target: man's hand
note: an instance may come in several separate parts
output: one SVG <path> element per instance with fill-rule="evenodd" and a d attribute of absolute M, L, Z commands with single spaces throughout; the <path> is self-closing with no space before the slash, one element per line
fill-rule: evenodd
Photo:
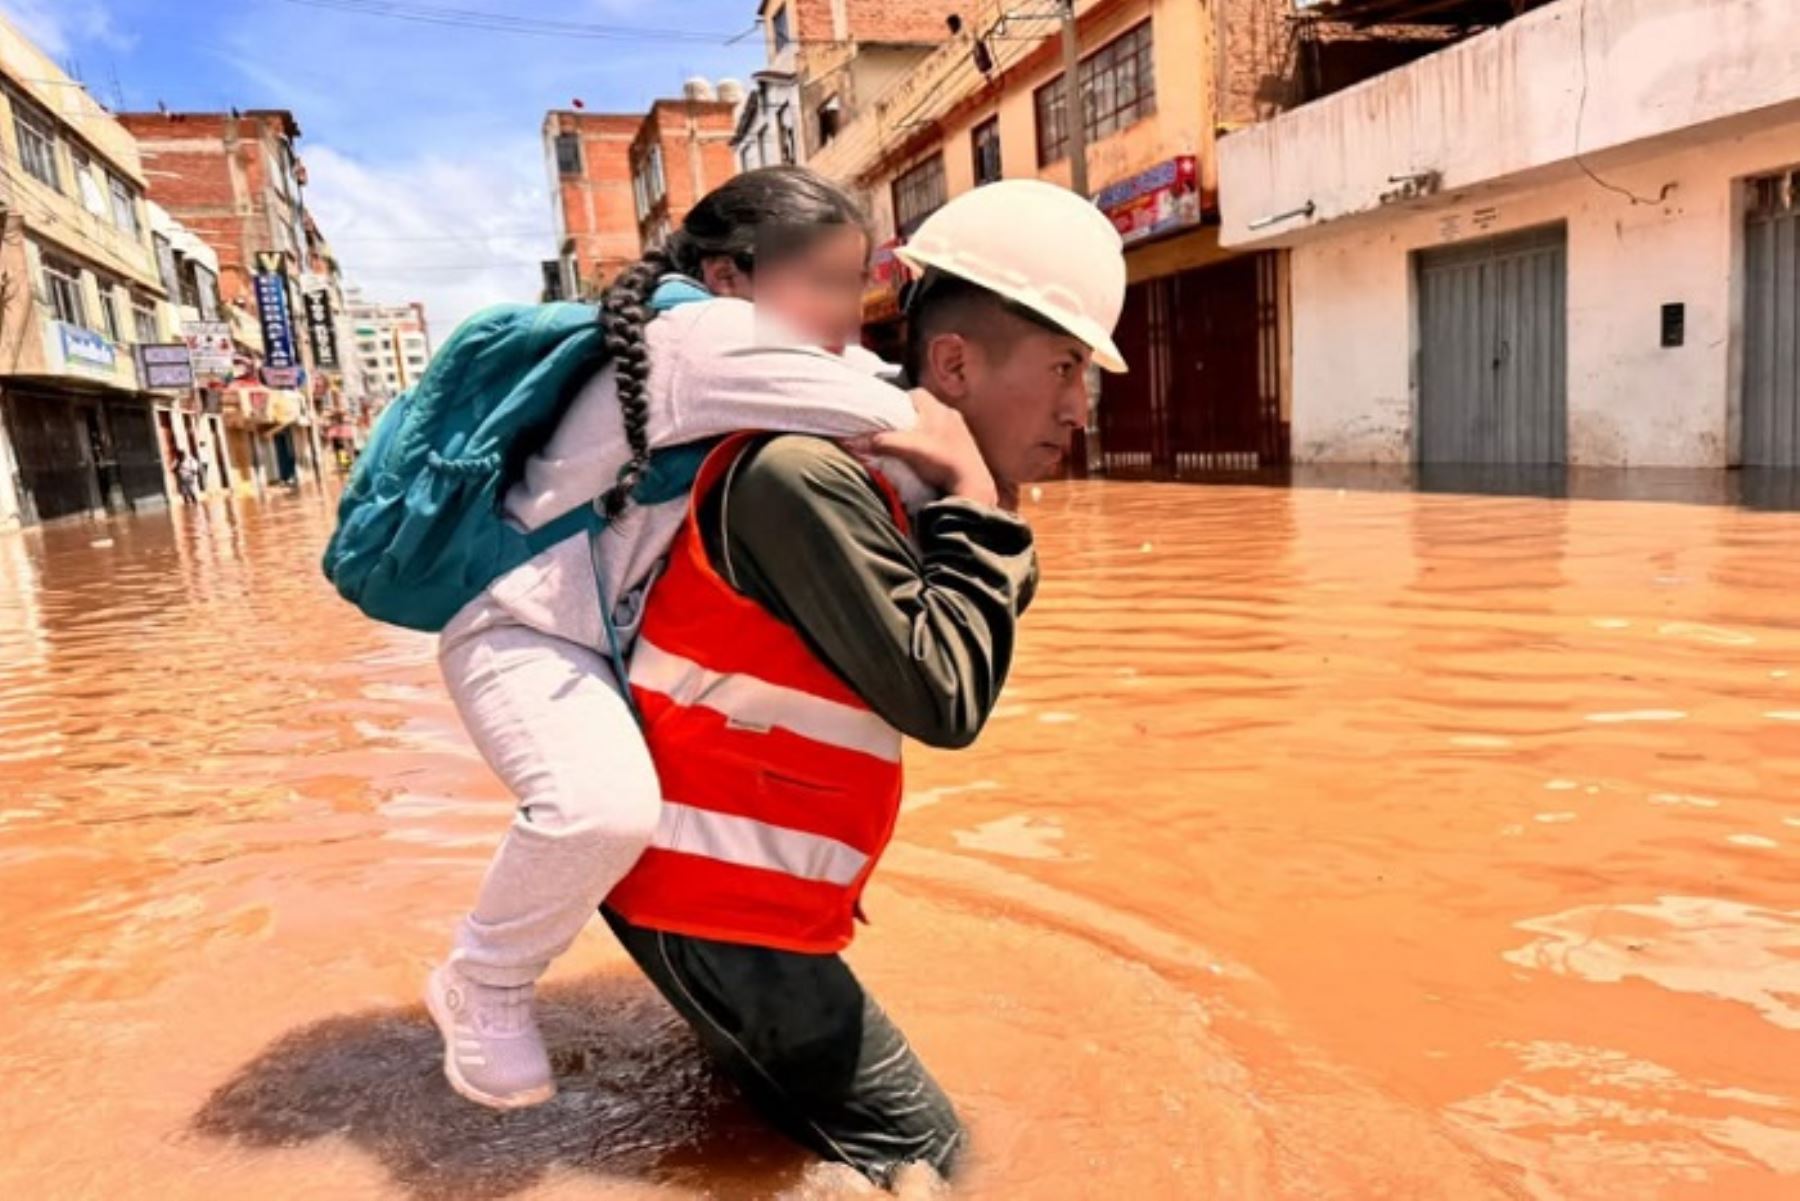
<path fill-rule="evenodd" d="M 919 417 L 914 429 L 876 435 L 865 444 L 876 453 L 891 456 L 906 464 L 926 483 L 948 495 L 992 507 L 1000 502 L 999 490 L 962 416 L 921 388 L 910 393 Z"/>

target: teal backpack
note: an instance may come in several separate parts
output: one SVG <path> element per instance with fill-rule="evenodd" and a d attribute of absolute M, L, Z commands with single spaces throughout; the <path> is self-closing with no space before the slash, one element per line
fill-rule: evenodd
<path fill-rule="evenodd" d="M 568 537 L 597 534 L 607 522 L 597 503 L 587 503 L 527 533 L 504 517 L 502 501 L 530 453 L 540 448 L 575 394 L 608 361 L 595 308 L 591 304 L 494 305 L 463 322 L 442 347 L 419 383 L 382 413 L 340 499 L 336 529 L 323 556 L 323 571 L 344 597 L 375 620 L 434 633 L 497 578 Z M 631 496 L 637 503 L 655 504 L 688 492 L 708 447 L 698 445 L 657 452 Z M 649 305 L 655 313 L 709 296 L 694 281 L 672 276 L 659 285 Z"/>

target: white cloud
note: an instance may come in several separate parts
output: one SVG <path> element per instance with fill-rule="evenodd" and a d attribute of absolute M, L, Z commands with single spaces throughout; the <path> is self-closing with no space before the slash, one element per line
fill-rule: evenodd
<path fill-rule="evenodd" d="M 136 40 L 115 27 L 110 12 L 100 0 L 0 0 L 0 9 L 38 48 L 58 62 L 66 62 L 77 44 L 94 44 L 120 51 L 131 49 Z"/>
<path fill-rule="evenodd" d="M 541 284 L 540 261 L 554 256 L 555 247 L 542 151 L 535 138 L 483 144 L 452 159 L 431 152 L 407 161 L 372 164 L 316 143 L 302 145 L 308 176 L 306 202 L 339 259 L 347 283 L 361 286 L 369 299 L 387 302 L 423 301 L 434 344 L 440 344 L 457 323 L 481 307 L 503 301 L 536 301 Z"/>

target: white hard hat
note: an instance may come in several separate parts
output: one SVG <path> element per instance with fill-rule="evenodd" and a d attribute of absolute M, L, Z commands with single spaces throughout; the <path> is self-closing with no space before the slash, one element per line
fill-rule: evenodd
<path fill-rule="evenodd" d="M 1122 239 L 1112 223 L 1090 203 L 1069 190 L 1038 180 L 1000 180 L 957 196 L 928 217 L 896 255 L 917 276 L 931 268 L 964 279 L 1040 315 L 1092 348 L 1095 363 L 1107 371 L 1124 372 L 1127 366 L 1111 336 L 1125 302 L 1126 276 Z"/>

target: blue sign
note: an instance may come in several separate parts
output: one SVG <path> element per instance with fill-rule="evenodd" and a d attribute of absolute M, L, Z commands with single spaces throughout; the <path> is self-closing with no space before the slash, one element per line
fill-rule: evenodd
<path fill-rule="evenodd" d="M 260 272 L 253 278 L 263 337 L 265 365 L 276 368 L 297 367 L 299 363 L 288 301 L 285 273 Z"/>
<path fill-rule="evenodd" d="M 57 322 L 64 362 L 80 363 L 102 368 L 111 371 L 115 365 L 117 350 L 112 342 L 96 332 L 62 322 Z"/>

